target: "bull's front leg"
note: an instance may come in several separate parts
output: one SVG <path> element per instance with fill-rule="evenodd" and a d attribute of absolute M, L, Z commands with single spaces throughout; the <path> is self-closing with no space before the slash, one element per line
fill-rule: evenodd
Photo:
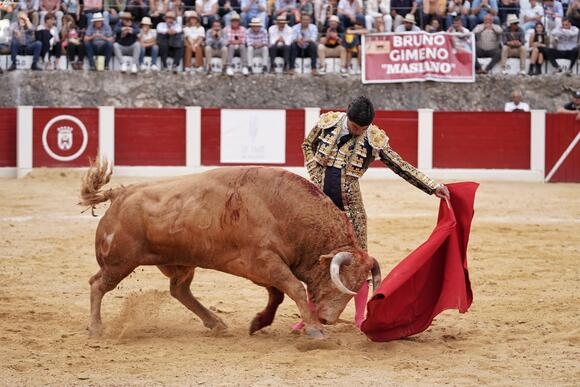
<path fill-rule="evenodd" d="M 290 297 L 297 305 L 303 321 L 304 321 L 305 331 L 308 336 L 319 339 L 323 339 L 324 335 L 322 329 L 322 325 L 319 321 L 315 310 L 309 306 L 306 290 L 303 285 L 293 274 L 288 267 L 284 266 L 282 269 L 278 268 L 275 284 L 274 286 L 282 291 Z"/>

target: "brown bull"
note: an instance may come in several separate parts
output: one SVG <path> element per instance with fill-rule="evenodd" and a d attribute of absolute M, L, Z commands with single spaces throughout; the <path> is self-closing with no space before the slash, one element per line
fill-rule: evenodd
<path fill-rule="evenodd" d="M 140 265 L 157 265 L 162 272 L 169 277 L 171 294 L 201 319 L 206 327 L 215 330 L 225 330 L 225 324 L 194 297 L 190 288 L 196 267 L 217 270 L 246 278 L 268 290 L 269 298 L 266 308 L 255 316 L 250 327 L 250 334 L 272 323 L 277 309 L 286 294 L 295 302 L 305 323 L 306 332 L 313 337 L 323 337 L 321 324 L 334 324 L 350 299 L 372 272 L 375 286 L 380 280 L 379 264 L 359 247 L 347 217 L 315 186 L 304 178 L 281 169 L 258 167 L 236 167 L 219 169 L 159 182 L 140 184 L 106 190 L 100 188 L 109 181 L 111 173 L 107 163 L 98 162 L 84 175 L 81 191 L 81 205 L 92 207 L 107 200 L 112 203 L 98 224 L 95 243 L 96 257 L 101 270 L 91 278 L 91 316 L 89 330 L 92 335 L 101 331 L 101 303 L 103 296 Z M 302 283 L 306 284 L 309 297 L 316 307 L 311 311 L 307 299 L 307 294 Z"/>

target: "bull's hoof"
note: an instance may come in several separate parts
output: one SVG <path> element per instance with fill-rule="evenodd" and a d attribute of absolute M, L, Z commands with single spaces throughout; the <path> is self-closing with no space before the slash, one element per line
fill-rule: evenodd
<path fill-rule="evenodd" d="M 322 340 L 326 338 L 326 337 L 321 329 L 313 327 L 306 327 L 305 329 L 305 333 L 311 338 L 319 340 Z"/>
<path fill-rule="evenodd" d="M 104 330 L 102 324 L 90 324 L 87 328 L 88 336 L 91 338 L 98 338 L 102 336 Z"/>
<path fill-rule="evenodd" d="M 254 318 L 251 323 L 250 325 L 249 334 L 251 335 L 257 331 L 262 329 L 263 328 L 268 326 L 272 324 L 272 319 L 265 317 L 262 313 L 258 313 Z"/>
<path fill-rule="evenodd" d="M 221 336 L 227 332 L 227 325 L 221 321 L 218 321 L 214 326 L 210 328 L 211 330 L 211 335 L 214 336 Z"/>

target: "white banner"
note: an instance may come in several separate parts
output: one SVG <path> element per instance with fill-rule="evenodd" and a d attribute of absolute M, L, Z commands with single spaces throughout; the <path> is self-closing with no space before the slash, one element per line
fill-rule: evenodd
<path fill-rule="evenodd" d="M 221 163 L 231 163 L 285 164 L 286 110 L 253 110 L 221 109 L 221 132 L 220 159 Z"/>

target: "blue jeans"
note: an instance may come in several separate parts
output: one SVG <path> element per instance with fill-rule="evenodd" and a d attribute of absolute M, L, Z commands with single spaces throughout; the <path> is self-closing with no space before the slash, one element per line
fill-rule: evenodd
<path fill-rule="evenodd" d="M 159 47 L 155 43 L 155 45 L 145 48 L 141 47 L 140 59 L 139 62 L 141 66 L 143 63 L 146 52 L 150 53 L 151 59 L 151 65 L 156 65 L 157 63 L 157 59 L 159 51 Z"/>
<path fill-rule="evenodd" d="M 37 63 L 39 59 L 42 47 L 42 43 L 39 41 L 30 42 L 29 44 L 25 45 L 21 45 L 14 39 L 11 44 L 11 59 L 13 64 L 16 64 L 16 59 L 20 49 L 24 48 L 27 55 L 33 54 L 33 64 Z"/>
<path fill-rule="evenodd" d="M 343 29 L 345 30 L 350 27 L 355 25 L 354 24 L 350 18 L 344 15 L 339 15 L 340 23 Z M 356 20 L 360 25 L 365 26 L 366 23 L 364 15 L 360 14 L 356 14 Z"/>
<path fill-rule="evenodd" d="M 113 48 L 112 43 L 105 41 L 101 40 L 97 42 L 89 42 L 85 44 L 85 48 L 90 67 L 95 67 L 94 55 L 105 55 L 105 67 L 109 67 L 110 60 L 112 56 Z"/>

